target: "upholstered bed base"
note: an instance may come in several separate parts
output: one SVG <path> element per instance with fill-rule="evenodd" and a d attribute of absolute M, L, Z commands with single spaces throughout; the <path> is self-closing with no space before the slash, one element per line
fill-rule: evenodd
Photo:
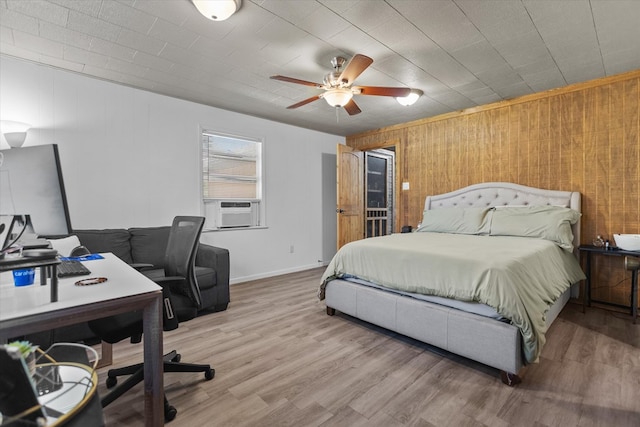
<path fill-rule="evenodd" d="M 509 323 L 436 304 L 338 279 L 328 283 L 325 291 L 326 305 L 330 314 L 336 310 L 370 323 L 490 366 L 510 374 L 517 374 L 523 366 L 522 358 L 521 337 L 519 330 Z M 547 326 L 552 323 L 570 298 L 568 290 L 554 305 L 547 314 Z"/>
<path fill-rule="evenodd" d="M 327 313 L 331 315 L 338 311 L 387 329 L 501 370 L 503 383 L 511 385 L 519 382 L 518 373 L 523 366 L 521 335 L 516 327 L 508 323 L 417 299 L 343 280 L 337 279 L 327 283 L 325 293 Z M 486 183 L 471 186 L 454 192 L 426 198 L 425 209 L 457 206 L 461 207 L 511 205 L 555 205 L 569 207 L 580 212 L 580 193 L 544 190 L 507 183 Z M 575 284 L 551 307 L 546 316 L 547 326 L 551 325 L 572 294 L 576 297 L 578 288 Z M 580 227 L 579 222 L 574 229 L 574 246 L 578 248 Z"/>

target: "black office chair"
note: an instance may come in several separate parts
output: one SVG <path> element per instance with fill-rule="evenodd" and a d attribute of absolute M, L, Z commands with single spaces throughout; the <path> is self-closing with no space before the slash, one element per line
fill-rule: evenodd
<path fill-rule="evenodd" d="M 164 304 L 163 330 L 177 329 L 179 321 L 184 321 L 196 317 L 200 303 L 200 295 L 194 271 L 195 258 L 200 235 L 204 222 L 204 217 L 195 217 L 179 216 L 174 218 L 168 241 L 164 262 L 164 269 L 155 269 L 148 265 L 138 265 L 140 272 L 162 286 Z M 102 340 L 109 343 L 115 343 L 129 337 L 133 343 L 140 342 L 142 337 L 142 311 L 137 311 L 88 322 L 90 329 Z M 134 386 L 143 380 L 143 363 L 122 368 L 109 370 L 106 384 L 109 389 L 117 385 L 117 376 L 130 375 L 126 380 L 102 399 L 102 406 L 105 407 Z M 164 356 L 164 372 L 204 372 L 206 380 L 212 380 L 216 371 L 209 365 L 180 363 L 181 356 L 175 350 Z M 165 395 L 165 421 L 172 421 L 175 417 L 178 411 L 169 404 Z"/>

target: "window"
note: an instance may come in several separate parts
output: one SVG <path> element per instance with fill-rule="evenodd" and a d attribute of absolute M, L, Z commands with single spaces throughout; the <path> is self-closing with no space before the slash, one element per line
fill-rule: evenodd
<path fill-rule="evenodd" d="M 257 226 L 262 224 L 262 153 L 262 142 L 253 139 L 222 134 L 204 130 L 202 134 L 202 190 L 208 228 L 239 228 Z"/>

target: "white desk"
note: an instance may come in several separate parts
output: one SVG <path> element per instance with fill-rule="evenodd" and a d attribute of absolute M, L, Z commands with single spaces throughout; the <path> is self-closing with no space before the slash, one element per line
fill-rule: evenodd
<path fill-rule="evenodd" d="M 3 273 L 0 282 L 0 343 L 13 337 L 60 327 L 136 310 L 143 309 L 145 425 L 150 426 L 164 425 L 164 405 L 162 350 L 162 292 L 160 287 L 112 254 L 103 254 L 104 259 L 88 261 L 84 264 L 91 270 L 92 275 L 61 279 L 58 284 L 59 300 L 51 304 L 49 285 L 41 286 L 37 278 L 33 286 L 14 287 L 11 273 Z M 75 281 L 90 277 L 107 277 L 108 281 L 100 284 L 84 286 L 74 286 Z"/>

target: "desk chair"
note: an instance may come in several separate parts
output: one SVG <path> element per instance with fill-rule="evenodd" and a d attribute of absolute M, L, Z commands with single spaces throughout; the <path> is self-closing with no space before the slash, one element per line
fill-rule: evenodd
<path fill-rule="evenodd" d="M 200 294 L 194 272 L 195 258 L 200 235 L 204 222 L 204 218 L 179 216 L 174 218 L 168 241 L 164 262 L 164 268 L 159 269 L 146 265 L 138 265 L 139 271 L 163 287 L 163 330 L 177 329 L 179 321 L 184 321 L 196 317 L 200 302 Z M 138 311 L 96 320 L 89 322 L 90 329 L 103 341 L 113 344 L 129 337 L 132 343 L 140 343 L 142 336 L 142 312 Z M 109 370 L 106 384 L 109 389 L 116 386 L 118 376 L 130 375 L 125 381 L 102 399 L 102 406 L 105 407 L 134 386 L 143 380 L 143 363 L 131 366 Z M 164 356 L 164 372 L 204 372 L 206 381 L 213 379 L 216 371 L 207 365 L 180 363 L 181 356 L 175 350 Z M 178 411 L 169 404 L 165 394 L 165 421 L 172 421 L 175 417 Z"/>

